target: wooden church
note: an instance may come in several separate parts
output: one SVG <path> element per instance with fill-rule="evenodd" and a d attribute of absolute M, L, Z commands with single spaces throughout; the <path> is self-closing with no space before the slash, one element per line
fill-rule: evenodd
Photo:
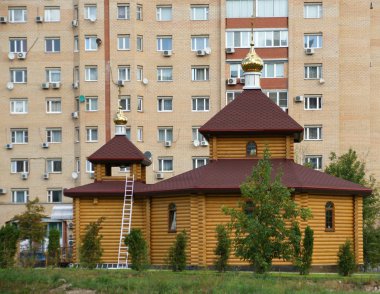
<path fill-rule="evenodd" d="M 269 148 L 273 169 L 283 171 L 282 181 L 284 185 L 294 190 L 293 196 L 298 206 L 311 208 L 313 218 L 300 223 L 302 231 L 308 224 L 314 231 L 314 243 L 313 266 L 327 267 L 336 265 L 338 248 L 348 239 L 353 241 L 356 264 L 363 264 L 363 197 L 371 193 L 371 190 L 355 184 L 294 163 L 294 144 L 302 140 L 303 128 L 267 97 L 260 89 L 260 75 L 264 62 L 255 52 L 252 40 L 250 52 L 242 62 L 246 82 L 243 93 L 203 125 L 200 131 L 208 141 L 210 147 L 209 164 L 154 184 L 145 184 L 146 167 L 152 163 L 125 136 L 126 119 L 120 109 L 115 117 L 116 136 L 87 159 L 95 165 L 95 179 L 93 183 L 65 190 L 65 195 L 73 198 L 74 224 L 74 259 L 78 263 L 78 248 L 86 226 L 100 217 L 105 217 L 101 230 L 103 254 L 102 261 L 105 266 L 126 267 L 126 252 L 121 238 L 132 228 L 140 228 L 149 246 L 150 263 L 157 266 L 165 264 L 169 247 L 173 244 L 177 232 L 185 230 L 189 237 L 187 253 L 188 265 L 196 267 L 212 266 L 215 260 L 214 249 L 216 245 L 216 236 L 215 229 L 218 224 L 225 224 L 231 219 L 222 212 L 222 206 L 237 207 L 241 197 L 239 186 L 250 174 L 263 154 L 265 147 Z M 112 175 L 112 167 L 129 166 L 132 178 L 126 179 Z M 230 264 L 243 266 L 248 264 L 231 255 Z M 282 261 L 276 261 L 275 265 L 287 265 Z"/>

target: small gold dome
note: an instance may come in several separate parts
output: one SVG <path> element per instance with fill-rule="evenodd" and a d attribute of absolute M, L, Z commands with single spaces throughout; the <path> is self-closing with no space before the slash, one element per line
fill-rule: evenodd
<path fill-rule="evenodd" d="M 117 112 L 114 117 L 114 118 L 113 122 L 114 120 L 115 125 L 126 125 L 128 120 L 127 119 L 123 113 L 121 109 L 121 108 L 120 106 Z"/>
<path fill-rule="evenodd" d="M 253 35 L 253 31 L 252 34 L 252 39 L 250 44 L 251 46 L 250 52 L 247 55 L 242 61 L 241 65 L 244 72 L 261 72 L 264 64 L 262 59 L 260 57 L 255 51 L 254 46 Z"/>

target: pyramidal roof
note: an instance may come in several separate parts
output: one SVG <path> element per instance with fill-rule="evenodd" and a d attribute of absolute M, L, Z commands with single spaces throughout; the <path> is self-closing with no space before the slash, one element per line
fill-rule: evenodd
<path fill-rule="evenodd" d="M 236 133 L 241 134 L 245 133 L 250 134 L 294 134 L 297 141 L 301 140 L 303 129 L 300 125 L 278 106 L 265 95 L 260 89 L 254 90 L 245 90 L 240 94 L 230 103 L 215 115 L 198 130 L 205 136 L 212 134 L 229 134 Z"/>
<path fill-rule="evenodd" d="M 145 165 L 150 165 L 151 163 L 137 147 L 124 135 L 118 135 L 114 137 L 99 149 L 87 158 L 91 163 L 119 163 L 140 162 Z"/>

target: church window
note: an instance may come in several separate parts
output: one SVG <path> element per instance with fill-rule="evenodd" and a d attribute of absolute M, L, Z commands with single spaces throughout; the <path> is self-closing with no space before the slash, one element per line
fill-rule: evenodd
<path fill-rule="evenodd" d="M 255 157 L 257 154 L 257 147 L 255 142 L 251 141 L 252 142 L 248 142 L 246 148 L 246 153 L 247 157 Z"/>
<path fill-rule="evenodd" d="M 169 206 L 169 232 L 176 232 L 176 204 L 174 203 L 170 203 Z"/>
<path fill-rule="evenodd" d="M 334 223 L 335 219 L 334 212 L 334 203 L 332 202 L 327 202 L 325 206 L 325 230 L 328 231 L 335 231 Z"/>

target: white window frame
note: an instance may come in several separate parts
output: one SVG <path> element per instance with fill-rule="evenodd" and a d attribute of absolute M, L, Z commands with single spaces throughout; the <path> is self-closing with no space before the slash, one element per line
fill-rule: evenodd
<path fill-rule="evenodd" d="M 77 143 L 80 142 L 80 129 L 79 127 L 75 127 L 74 130 L 74 139 L 75 141 L 73 142 Z"/>
<path fill-rule="evenodd" d="M 263 17 L 288 17 L 288 1 L 286 0 L 232 0 L 233 1 L 226 0 L 226 18 L 240 18 Z"/>
<path fill-rule="evenodd" d="M 48 189 L 47 192 L 47 202 L 50 203 L 62 203 L 63 193 L 62 189 Z M 58 192 L 59 195 L 58 196 L 59 201 L 54 201 L 54 197 L 56 197 L 57 196 L 53 194 L 57 192 Z"/>
<path fill-rule="evenodd" d="M 85 36 L 85 51 L 97 51 L 98 49 L 98 45 L 96 41 L 97 40 L 97 36 Z"/>
<path fill-rule="evenodd" d="M 143 50 L 143 37 L 142 35 L 138 35 L 136 39 L 136 50 L 140 52 L 144 51 Z"/>
<path fill-rule="evenodd" d="M 190 19 L 194 21 L 207 21 L 209 18 L 209 6 L 207 5 L 191 5 L 191 14 Z M 200 18 L 199 15 L 202 15 Z"/>
<path fill-rule="evenodd" d="M 284 47 L 288 47 L 288 30 L 271 30 L 269 31 L 256 31 L 254 35 L 255 39 L 255 48 L 271 48 Z"/>
<path fill-rule="evenodd" d="M 288 94 L 287 90 L 278 90 L 273 89 L 269 90 L 263 90 L 264 93 L 275 103 L 279 106 L 283 108 L 288 108 Z M 284 99 L 284 96 L 286 96 L 286 99 Z M 286 101 L 286 103 L 283 102 Z"/>
<path fill-rule="evenodd" d="M 130 5 L 128 4 L 118 4 L 117 7 L 117 19 L 120 20 L 129 20 L 130 18 Z M 124 13 L 120 13 L 123 9 L 124 11 Z"/>
<path fill-rule="evenodd" d="M 262 71 L 262 78 L 284 78 L 285 76 L 285 62 L 283 61 L 269 61 L 264 63 L 264 67 Z M 268 75 L 270 74 L 270 70 L 269 67 L 272 66 L 273 66 L 273 75 Z"/>
<path fill-rule="evenodd" d="M 86 160 L 86 173 L 94 173 L 95 169 L 94 171 L 94 166 L 90 161 Z"/>
<path fill-rule="evenodd" d="M 238 94 L 242 93 L 242 91 L 226 91 L 226 105 L 230 103 L 235 99 Z"/>
<path fill-rule="evenodd" d="M 142 21 L 143 19 L 143 6 L 141 4 L 137 4 L 136 7 L 136 20 L 138 20 Z"/>
<path fill-rule="evenodd" d="M 44 10 L 44 22 L 60 22 L 61 17 L 60 16 L 60 7 L 45 7 Z"/>
<path fill-rule="evenodd" d="M 209 81 L 210 79 L 209 75 L 210 69 L 209 71 L 209 66 L 192 66 L 191 70 L 192 72 L 192 81 Z"/>
<path fill-rule="evenodd" d="M 85 81 L 90 82 L 94 82 L 98 81 L 98 67 L 96 66 L 85 66 Z M 93 80 L 94 75 L 96 75 L 96 76 Z"/>
<path fill-rule="evenodd" d="M 11 143 L 14 144 L 27 144 L 29 140 L 28 133 L 28 129 L 26 128 L 14 128 L 16 129 L 11 129 Z M 21 140 L 19 140 L 18 136 L 21 136 Z"/>
<path fill-rule="evenodd" d="M 62 129 L 60 128 L 47 128 L 46 131 L 46 142 L 51 143 L 62 143 Z"/>
<path fill-rule="evenodd" d="M 162 82 L 169 82 L 173 81 L 173 67 L 169 66 L 161 66 L 157 67 L 157 81 Z"/>
<path fill-rule="evenodd" d="M 97 6 L 96 4 L 93 4 L 89 5 L 84 5 L 84 19 L 88 20 L 93 19 L 97 20 Z"/>
<path fill-rule="evenodd" d="M 47 68 L 45 69 L 46 77 L 46 82 L 51 83 L 60 83 L 61 81 L 61 69 L 59 68 Z M 58 79 L 56 78 L 59 77 Z"/>
<path fill-rule="evenodd" d="M 9 7 L 8 12 L 8 21 L 11 23 L 25 23 L 27 20 L 27 8 L 25 7 Z M 15 15 L 19 13 L 21 15 Z"/>
<path fill-rule="evenodd" d="M 174 168 L 173 161 L 173 157 L 159 157 L 158 160 L 158 171 L 161 172 L 173 172 Z M 165 162 L 170 163 L 171 167 L 170 169 L 167 169 L 167 167 L 165 167 Z"/>
<path fill-rule="evenodd" d="M 318 141 L 322 140 L 322 126 L 320 125 L 306 125 L 304 128 L 304 140 L 307 141 Z M 310 138 L 310 132 L 312 129 L 316 129 L 316 138 Z"/>
<path fill-rule="evenodd" d="M 172 50 L 173 46 L 173 43 L 172 36 L 157 36 L 157 51 L 161 52 L 164 51 L 168 50 Z M 168 40 L 170 40 L 170 44 L 167 44 L 164 42 Z M 166 46 L 169 45 L 171 46 Z"/>
<path fill-rule="evenodd" d="M 23 52 L 23 53 L 27 52 L 27 38 L 10 38 L 9 41 L 9 52 L 16 53 L 18 53 Z"/>
<path fill-rule="evenodd" d="M 144 108 L 143 110 L 143 96 L 137 96 L 137 111 L 139 112 L 143 112 Z"/>
<path fill-rule="evenodd" d="M 159 21 L 171 21 L 172 19 L 172 6 L 170 5 L 160 5 L 156 6 L 156 20 Z M 162 13 L 166 11 L 170 11 L 169 17 L 166 18 L 166 13 Z"/>
<path fill-rule="evenodd" d="M 157 138 L 157 142 L 163 142 L 168 141 L 172 142 L 173 140 L 173 133 L 174 135 L 173 127 L 158 127 Z"/>
<path fill-rule="evenodd" d="M 81 164 L 80 159 L 81 158 L 77 157 L 75 159 L 75 171 L 78 173 L 80 173 L 81 169 Z"/>
<path fill-rule="evenodd" d="M 210 111 L 210 97 L 206 96 L 193 96 L 192 99 L 192 112 L 206 112 Z M 199 104 L 198 106 L 200 100 L 203 100 L 203 102 L 202 102 L 204 106 L 203 109 L 197 109 L 199 108 Z"/>
<path fill-rule="evenodd" d="M 12 189 L 12 203 L 27 203 L 29 200 L 29 191 L 26 189 Z M 17 195 L 19 193 L 24 195 L 19 195 L 24 198 L 23 201 L 17 201 Z"/>
<path fill-rule="evenodd" d="M 46 37 L 45 40 L 45 53 L 59 53 L 61 50 L 61 46 L 60 37 Z M 48 42 L 51 42 L 51 50 L 48 50 Z M 59 48 L 56 48 L 57 47 Z"/>
<path fill-rule="evenodd" d="M 88 112 L 94 112 L 98 111 L 98 97 L 94 96 L 86 96 L 85 99 L 85 110 Z"/>
<path fill-rule="evenodd" d="M 322 78 L 323 76 L 322 69 L 322 65 L 320 64 L 309 64 L 304 66 L 304 79 L 307 80 L 317 80 Z M 311 70 L 312 68 L 316 68 L 316 77 L 311 77 Z"/>
<path fill-rule="evenodd" d="M 313 169 L 318 170 L 322 170 L 323 159 L 322 155 L 305 155 L 304 163 L 307 164 L 311 164 Z M 314 163 L 316 163 L 314 166 L 313 160 L 317 161 Z"/>
<path fill-rule="evenodd" d="M 128 34 L 121 34 L 123 35 L 118 35 L 117 40 L 118 51 L 119 50 L 121 51 L 130 50 L 130 35 Z"/>
<path fill-rule="evenodd" d="M 11 98 L 10 101 L 10 113 L 13 114 L 24 114 L 28 113 L 28 99 L 26 98 L 22 98 L 18 99 L 14 98 Z"/>
<path fill-rule="evenodd" d="M 121 95 L 123 96 L 119 96 L 119 106 L 123 108 L 120 109 L 123 111 L 127 111 L 127 112 L 131 111 L 131 96 L 129 95 Z M 122 101 L 126 101 L 124 102 L 122 104 Z"/>
<path fill-rule="evenodd" d="M 304 3 L 304 18 L 307 19 L 315 19 L 322 18 L 323 14 L 323 7 L 321 2 L 314 2 L 316 3 L 311 2 L 308 2 Z M 314 16 L 312 15 L 310 10 L 311 8 L 316 9 L 317 9 L 317 13 L 316 16 Z"/>
<path fill-rule="evenodd" d="M 29 173 L 29 161 L 26 159 L 11 159 L 11 172 L 12 174 L 21 173 Z"/>
<path fill-rule="evenodd" d="M 142 81 L 144 76 L 143 71 L 143 66 L 139 65 L 137 65 L 136 72 L 136 80 L 138 81 Z"/>
<path fill-rule="evenodd" d="M 304 49 L 311 48 L 322 48 L 323 44 L 323 37 L 322 33 L 307 33 L 309 34 L 304 34 Z M 311 45 L 310 47 L 310 42 L 312 38 L 316 40 L 316 44 L 311 44 L 312 46 Z"/>
<path fill-rule="evenodd" d="M 304 110 L 322 110 L 322 103 L 323 103 L 322 99 L 322 95 L 305 95 L 304 98 Z M 311 104 L 310 101 L 311 100 L 315 100 L 315 103 Z M 317 107 L 311 107 L 311 105 L 315 105 Z"/>
<path fill-rule="evenodd" d="M 229 70 L 230 70 L 229 75 L 230 78 L 243 78 L 244 76 L 244 71 L 242 70 L 241 63 L 230 63 Z"/>
<path fill-rule="evenodd" d="M 138 126 L 137 128 L 137 132 L 136 133 L 137 137 L 136 137 L 138 142 L 143 142 L 143 128 L 142 126 Z"/>
<path fill-rule="evenodd" d="M 23 84 L 27 83 L 27 69 L 25 68 L 11 68 L 10 70 L 11 82 L 17 84 Z M 21 78 L 22 79 L 18 80 L 19 76 L 17 75 L 21 74 Z"/>
<path fill-rule="evenodd" d="M 75 52 L 79 52 L 79 37 L 80 36 L 76 35 L 74 37 L 74 46 L 73 51 Z"/>
<path fill-rule="evenodd" d="M 209 47 L 209 36 L 207 35 L 204 35 L 200 36 L 191 36 L 191 51 L 194 51 L 203 50 Z"/>
<path fill-rule="evenodd" d="M 49 173 L 62 173 L 62 168 L 63 170 L 62 163 L 63 163 L 61 158 L 48 158 L 46 161 L 46 171 Z M 56 162 L 58 165 L 59 166 L 55 166 Z"/>
<path fill-rule="evenodd" d="M 194 169 L 207 165 L 209 161 L 209 158 L 207 157 L 193 157 L 192 160 L 192 165 L 193 169 Z"/>
<path fill-rule="evenodd" d="M 126 81 L 130 81 L 131 79 L 131 70 L 130 66 L 118 66 L 118 80 Z"/>
<path fill-rule="evenodd" d="M 99 136 L 99 132 L 98 127 L 94 127 L 96 126 L 92 127 L 86 127 L 86 142 L 92 143 L 94 142 L 98 142 Z"/>
<path fill-rule="evenodd" d="M 204 136 L 199 132 L 200 127 L 198 126 L 193 126 L 192 129 L 192 142 L 194 142 L 196 140 L 200 142 L 206 142 L 206 140 Z"/>
<path fill-rule="evenodd" d="M 171 96 L 161 96 L 157 97 L 157 111 L 160 112 L 172 112 L 173 110 L 173 97 Z M 165 103 L 166 101 L 170 101 L 170 109 L 166 109 L 166 105 Z"/>
<path fill-rule="evenodd" d="M 47 98 L 46 101 L 46 113 L 53 114 L 57 114 L 62 113 L 62 103 L 61 98 L 55 98 L 51 97 L 53 98 Z M 59 111 L 52 111 L 58 106 L 59 104 Z M 58 105 L 53 105 L 56 104 Z"/>

